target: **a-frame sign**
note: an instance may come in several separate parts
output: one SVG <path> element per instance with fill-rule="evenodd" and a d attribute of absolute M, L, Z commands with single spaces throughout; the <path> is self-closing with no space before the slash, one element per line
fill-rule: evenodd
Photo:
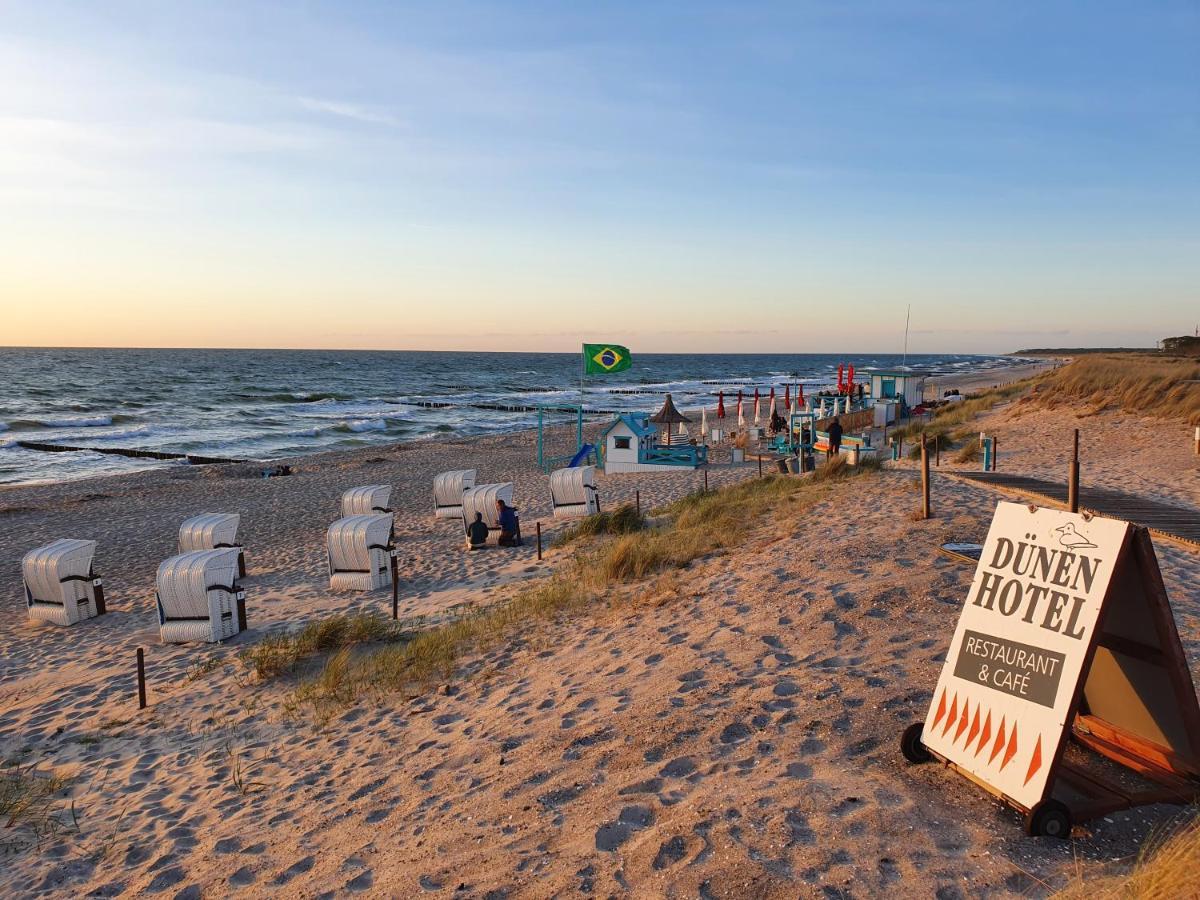
<path fill-rule="evenodd" d="M 1004 502 L 998 505 L 925 720 L 908 727 L 901 742 L 904 755 L 912 762 L 938 759 L 1026 814 L 1027 832 L 1066 837 L 1073 822 L 1148 802 L 1193 802 L 1200 794 L 1200 709 L 1149 534 L 1146 529 L 1116 520 Z M 1070 738 L 1137 772 L 1150 787 L 1132 789 L 1065 762 L 1062 755 Z"/>

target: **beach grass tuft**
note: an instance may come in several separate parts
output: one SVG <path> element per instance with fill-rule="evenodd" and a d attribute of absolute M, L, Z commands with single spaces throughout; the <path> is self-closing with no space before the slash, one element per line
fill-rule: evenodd
<path fill-rule="evenodd" d="M 260 679 L 266 679 L 293 671 L 303 659 L 322 653 L 364 643 L 387 643 L 402 640 L 407 630 L 399 623 L 373 614 L 336 615 L 310 623 L 294 634 L 272 635 L 240 652 L 239 657 L 243 664 L 254 671 Z"/>
<path fill-rule="evenodd" d="M 954 462 L 966 464 L 980 461 L 983 452 L 977 440 L 964 444 L 955 454 L 953 458 Z"/>
<path fill-rule="evenodd" d="M 1200 870 L 1200 823 L 1194 822 L 1172 836 L 1145 841 L 1138 858 L 1129 872 L 1124 874 L 1079 875 L 1064 889 L 1053 895 L 1056 900 L 1098 900 L 1102 898 L 1153 898 L 1159 900 L 1197 896 L 1197 881 Z"/>
<path fill-rule="evenodd" d="M 591 538 L 604 535 L 618 535 L 631 534 L 642 530 L 645 526 L 645 519 L 638 512 L 634 504 L 623 504 L 610 511 L 602 511 L 593 515 L 583 518 L 566 529 L 554 539 L 553 546 L 560 547 L 582 539 Z"/>
<path fill-rule="evenodd" d="M 65 830 L 72 825 L 73 814 L 58 796 L 72 783 L 70 779 L 50 773 L 39 772 L 34 766 L 25 766 L 15 763 L 0 768 L 0 847 L 9 846 L 18 848 L 27 843 L 40 843 L 42 838 Z"/>

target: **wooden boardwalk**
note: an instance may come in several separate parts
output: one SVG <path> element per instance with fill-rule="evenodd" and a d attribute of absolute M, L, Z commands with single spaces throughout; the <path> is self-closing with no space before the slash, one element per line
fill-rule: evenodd
<path fill-rule="evenodd" d="M 1079 493 L 1080 510 L 1141 525 L 1147 528 L 1155 535 L 1184 542 L 1200 549 L 1200 512 L 1112 490 L 1081 485 Z M 1067 503 L 1067 487 L 1065 483 L 1057 483 L 1025 476 L 996 472 L 946 472 L 946 474 L 1046 501 L 1065 507 Z"/>

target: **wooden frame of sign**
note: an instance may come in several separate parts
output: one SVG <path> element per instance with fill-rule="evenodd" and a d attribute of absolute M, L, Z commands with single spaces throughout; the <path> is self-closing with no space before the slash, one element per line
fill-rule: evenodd
<path fill-rule="evenodd" d="M 1200 708 L 1148 530 L 1117 520 L 1004 502 L 998 505 L 925 721 L 908 727 L 901 740 L 903 754 L 912 762 L 939 760 L 1024 814 L 1027 833 L 1067 837 L 1073 823 L 1145 803 L 1190 803 L 1200 799 Z M 1136 773 L 1147 787 L 1131 787 L 1063 759 L 1069 738 Z"/>

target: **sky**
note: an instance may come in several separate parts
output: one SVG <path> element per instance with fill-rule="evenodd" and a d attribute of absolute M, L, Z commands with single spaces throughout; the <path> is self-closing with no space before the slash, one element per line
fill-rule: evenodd
<path fill-rule="evenodd" d="M 0 2 L 0 345 L 572 350 L 582 341 L 617 341 L 643 352 L 899 352 L 911 306 L 911 352 L 1003 352 L 1031 346 L 1148 346 L 1200 323 L 1200 4 L 1079 2 L 487 3 L 305 2 Z"/>

